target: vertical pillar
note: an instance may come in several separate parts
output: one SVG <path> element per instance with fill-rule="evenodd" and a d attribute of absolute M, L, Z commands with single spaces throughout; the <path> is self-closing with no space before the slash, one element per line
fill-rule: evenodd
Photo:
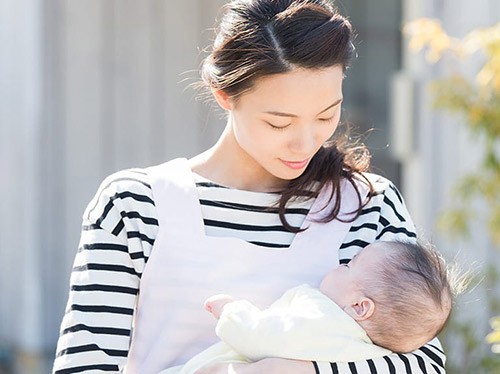
<path fill-rule="evenodd" d="M 0 106 L 0 194 L 2 198 L 2 212 L 0 220 L 0 293 L 2 294 L 0 332 L 0 343 L 13 345 L 22 360 L 26 374 L 32 371 L 43 343 L 43 337 L 41 332 L 42 318 L 40 313 L 42 302 L 40 277 L 41 269 L 39 265 L 42 254 L 42 246 L 38 239 L 40 234 L 39 183 L 40 179 L 38 157 L 40 152 L 39 139 L 40 135 L 41 53 L 40 31 L 41 27 L 41 2 L 37 0 L 27 1 L 1 0 L 0 5 Z"/>

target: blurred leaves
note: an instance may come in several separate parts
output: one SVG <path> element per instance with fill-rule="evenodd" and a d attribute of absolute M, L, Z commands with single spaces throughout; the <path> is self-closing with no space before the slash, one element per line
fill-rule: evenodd
<path fill-rule="evenodd" d="M 437 62 L 445 51 L 451 50 L 458 54 L 460 53 L 460 41 L 451 37 L 446 34 L 438 20 L 426 18 L 421 18 L 421 19 L 408 23 L 404 28 L 404 33 L 410 37 L 409 46 L 412 51 L 417 52 L 427 47 L 426 57 L 429 62 L 433 63 Z"/>
<path fill-rule="evenodd" d="M 481 69 L 476 73 L 475 82 L 480 88 L 493 88 L 497 93 L 500 89 L 500 23 L 488 28 L 482 28 L 474 30 L 461 39 L 451 37 L 444 30 L 439 20 L 426 18 L 422 18 L 406 24 L 403 31 L 409 38 L 409 46 L 411 50 L 415 52 L 426 49 L 426 58 L 430 63 L 434 63 L 440 60 L 445 53 L 451 53 L 458 59 L 465 59 L 478 52 L 483 53 L 486 57 Z"/>
<path fill-rule="evenodd" d="M 456 59 L 456 67 L 459 67 L 478 53 L 481 61 L 472 78 L 456 70 L 446 77 L 436 80 L 432 85 L 435 108 L 447 111 L 462 117 L 472 137 L 484 144 L 482 161 L 476 171 L 462 178 L 457 184 L 453 192 L 456 203 L 455 207 L 442 214 L 438 225 L 452 234 L 467 237 L 470 233 L 469 224 L 481 218 L 478 214 L 473 212 L 474 200 L 479 198 L 485 201 L 487 209 L 487 225 L 492 240 L 498 247 L 500 243 L 500 23 L 491 27 L 474 30 L 461 39 L 449 36 L 443 29 L 439 20 L 424 18 L 407 24 L 404 28 L 404 32 L 409 38 L 409 48 L 414 51 L 426 50 L 426 58 L 429 63 L 436 63 L 447 53 L 451 59 Z M 500 354 L 500 315 L 490 320 L 493 331 L 486 336 L 486 341 L 492 344 L 492 351 Z M 476 344 L 469 324 L 455 326 L 455 328 L 464 339 L 466 351 L 473 351 Z"/>
<path fill-rule="evenodd" d="M 490 353 L 485 353 L 485 348 L 490 348 L 484 345 L 491 342 L 489 334 L 486 343 L 483 338 L 478 336 L 477 331 L 482 329 L 482 321 L 470 317 L 458 316 L 457 309 L 454 307 L 448 322 L 440 336 L 443 342 L 453 342 L 458 354 L 446 361 L 446 372 L 450 374 L 477 373 L 500 374 L 500 355 L 496 355 L 494 350 Z M 469 275 L 470 286 L 470 290 L 474 289 L 477 285 L 481 284 L 488 290 L 493 289 L 500 279 L 500 273 L 494 264 L 489 264 L 483 271 L 479 272 L 472 271 Z M 500 301 L 492 292 L 487 292 L 484 296 L 488 309 L 493 315 L 500 314 Z M 467 301 L 462 300 L 461 305 L 469 307 L 474 300 L 469 297 Z M 458 296 L 461 299 L 467 295 L 463 294 Z M 494 318 L 489 322 L 499 321 Z"/>
<path fill-rule="evenodd" d="M 500 353 L 500 316 L 496 316 L 498 317 L 495 317 L 490 320 L 490 324 L 493 330 L 494 331 L 487 335 L 486 339 L 488 343 L 493 344 L 492 347 L 492 351 L 496 353 Z"/>
<path fill-rule="evenodd" d="M 443 29 L 440 22 L 434 19 L 423 18 L 409 23 L 404 28 L 404 32 L 409 38 L 409 48 L 414 51 L 426 50 L 426 59 L 431 63 L 436 63 L 446 54 L 457 62 L 458 67 L 476 54 L 480 55 L 480 62 L 473 77 L 469 77 L 457 71 L 453 72 L 448 76 L 435 80 L 432 85 L 434 107 L 460 116 L 464 119 L 471 136 L 484 144 L 482 163 L 476 172 L 464 177 L 457 185 L 453 192 L 456 203 L 456 207 L 445 212 L 440 219 L 438 226 L 455 235 L 468 236 L 470 223 L 478 219 L 477 215 L 472 214 L 473 199 L 480 198 L 485 201 L 488 209 L 487 224 L 491 238 L 496 245 L 500 245 L 500 23 L 488 28 L 483 28 L 474 30 L 461 39 L 451 37 Z"/>

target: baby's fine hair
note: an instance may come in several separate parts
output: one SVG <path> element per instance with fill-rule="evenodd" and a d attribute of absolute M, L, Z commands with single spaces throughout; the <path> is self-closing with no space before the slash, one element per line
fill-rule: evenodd
<path fill-rule="evenodd" d="M 448 266 L 443 258 L 432 246 L 418 243 L 395 241 L 385 243 L 392 252 L 384 261 L 376 271 L 375 281 L 365 284 L 365 292 L 375 303 L 375 311 L 368 324 L 367 332 L 374 343 L 396 352 L 403 353 L 414 351 L 439 334 L 449 318 L 454 299 L 466 286 L 466 278 L 459 275 L 455 268 Z"/>

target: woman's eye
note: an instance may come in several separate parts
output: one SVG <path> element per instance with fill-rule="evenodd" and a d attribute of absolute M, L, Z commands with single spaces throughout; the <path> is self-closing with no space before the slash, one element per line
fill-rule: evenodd
<path fill-rule="evenodd" d="M 320 118 L 319 121 L 322 122 L 328 123 L 333 121 L 335 117 L 333 115 L 332 117 L 326 118 Z"/>
<path fill-rule="evenodd" d="M 265 121 L 270 127 L 276 130 L 281 130 L 281 131 L 286 129 L 286 128 L 290 126 L 290 124 L 279 126 L 274 125 L 269 122 Z"/>

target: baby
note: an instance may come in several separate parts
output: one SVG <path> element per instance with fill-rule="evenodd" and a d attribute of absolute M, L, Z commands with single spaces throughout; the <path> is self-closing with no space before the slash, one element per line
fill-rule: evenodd
<path fill-rule="evenodd" d="M 223 340 L 197 355 L 184 366 L 168 369 L 161 373 L 194 373 L 203 366 L 217 362 L 244 362 L 255 361 L 268 357 L 278 357 L 311 361 L 340 362 L 363 360 L 383 356 L 393 352 L 404 353 L 414 351 L 435 337 L 443 328 L 450 314 L 455 288 L 454 281 L 442 257 L 431 248 L 409 242 L 376 242 L 367 246 L 347 264 L 343 264 L 332 270 L 322 281 L 318 290 L 307 285 L 299 286 L 289 290 L 266 310 L 260 310 L 246 300 L 235 301 L 228 295 L 216 295 L 206 300 L 204 307 L 218 319 L 216 333 Z"/>

